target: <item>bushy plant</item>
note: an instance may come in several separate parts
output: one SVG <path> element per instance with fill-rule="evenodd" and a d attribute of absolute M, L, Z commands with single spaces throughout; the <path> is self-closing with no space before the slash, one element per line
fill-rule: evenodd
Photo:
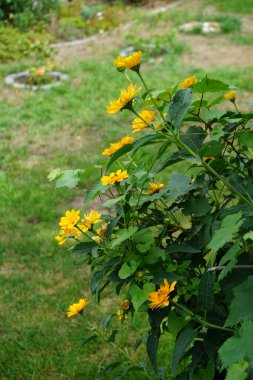
<path fill-rule="evenodd" d="M 119 57 L 115 61 L 116 68 L 125 75 L 127 69 L 133 70 L 144 89 L 130 83 L 127 89 L 121 91 L 119 98 L 110 102 L 107 108 L 109 115 L 122 111 L 133 113 L 132 134 L 112 143 L 103 151 L 104 161 L 99 167 L 73 170 L 55 169 L 49 176 L 49 180 L 56 180 L 56 187 L 85 187 L 87 206 L 94 199 L 99 197 L 104 211 L 92 210 L 83 214 L 78 210 L 70 210 L 59 220 L 60 231 L 56 238 L 60 245 L 67 243 L 73 255 L 80 255 L 92 271 L 91 292 L 98 303 L 106 286 L 113 285 L 118 296 L 124 293 L 120 308 L 107 319 L 107 325 L 114 315 L 127 326 L 127 318 L 134 317 L 137 312 L 148 314 L 150 325 L 146 341 L 147 351 L 155 373 L 151 378 L 165 378 L 156 359 L 161 333 L 173 334 L 174 349 L 171 366 L 173 379 L 249 379 L 253 364 L 252 336 L 253 332 L 253 254 L 253 197 L 252 160 L 253 137 L 252 128 L 253 112 L 241 112 L 237 105 L 236 93 L 228 84 L 207 76 L 199 80 L 195 77 L 186 78 L 180 86 L 176 83 L 163 89 L 149 89 L 140 71 L 141 53 L 137 52 L 127 58 Z M 71 317 L 89 309 L 89 301 L 85 298 L 69 307 L 67 316 Z M 101 171 L 101 180 L 91 189 L 87 190 L 86 175 L 91 170 Z M 107 368 L 107 374 L 115 367 L 121 365 L 122 371 L 116 378 L 126 375 L 127 363 L 115 363 Z M 172 172 L 174 164 L 178 169 Z"/>
<path fill-rule="evenodd" d="M 31 25 L 38 21 L 40 21 L 43 19 L 47 20 L 50 12 L 59 10 L 59 6 L 60 4 L 58 0 L 21 0 L 23 1 L 15 0 L 0 0 L 0 17 L 5 20 L 12 22 L 22 31 L 26 29 Z"/>

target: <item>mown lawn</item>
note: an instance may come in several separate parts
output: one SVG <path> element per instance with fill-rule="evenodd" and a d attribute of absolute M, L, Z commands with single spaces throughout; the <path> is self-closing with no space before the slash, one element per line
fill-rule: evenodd
<path fill-rule="evenodd" d="M 81 190 L 56 189 L 47 180 L 48 173 L 55 167 L 68 168 L 81 168 L 101 161 L 103 148 L 131 131 L 130 122 L 132 118 L 127 113 L 111 116 L 104 114 L 107 102 L 117 97 L 120 90 L 127 82 L 123 75 L 116 72 L 111 63 L 123 45 L 122 38 L 117 38 L 113 35 L 105 41 L 106 45 L 95 44 L 89 48 L 87 57 L 84 53 L 62 66 L 69 75 L 68 82 L 50 91 L 37 93 L 9 89 L 1 84 L 0 102 L 0 131 L 1 135 L 0 164 L 1 213 L 0 272 L 1 289 L 0 316 L 1 320 L 0 377 L 7 380 L 27 379 L 98 379 L 100 371 L 113 361 L 122 360 L 126 361 L 124 348 L 133 362 L 146 361 L 145 346 L 141 345 L 135 353 L 133 348 L 135 341 L 143 336 L 148 326 L 141 313 L 134 322 L 129 319 L 122 327 L 116 318 L 112 325 L 119 330 L 117 341 L 119 349 L 111 344 L 103 344 L 101 339 L 89 342 L 80 349 L 80 343 L 93 333 L 88 330 L 100 326 L 103 317 L 117 310 L 122 298 L 116 298 L 111 289 L 107 290 L 99 307 L 92 301 L 85 316 L 68 320 L 65 314 L 68 305 L 89 294 L 89 270 L 83 267 L 80 258 L 57 246 L 54 237 L 58 229 L 58 219 L 67 209 L 80 208 L 85 211 L 82 203 L 84 194 Z M 188 56 L 168 56 L 152 65 L 147 63 L 143 65 L 143 71 L 151 86 L 162 88 L 178 82 L 190 75 L 204 76 L 208 72 L 212 76 L 239 87 L 242 98 L 239 103 L 242 107 L 246 106 L 243 101 L 253 100 L 253 65 L 250 61 L 247 67 L 233 66 L 223 66 L 223 62 L 217 62 L 209 70 L 185 64 Z M 169 359 L 171 351 L 168 336 L 163 336 L 159 355 L 161 364 L 166 367 L 166 378 L 171 378 Z M 0 78 L 2 84 L 5 75 L 27 67 L 28 63 L 24 61 L 19 64 L 1 65 Z M 123 379 L 154 379 L 148 363 L 148 374 L 135 373 Z M 139 17 L 138 29 L 150 28 L 148 17 L 146 27 L 142 11 L 138 9 Z M 219 6 L 221 11 L 225 11 L 226 0 L 213 0 Z M 91 174 L 87 178 L 87 186 L 91 186 L 96 178 Z M 245 3 L 244 11 L 252 10 L 253 6 L 250 1 Z M 182 17 L 185 10 L 184 3 L 178 10 L 178 17 Z M 237 12 L 236 1 L 231 6 L 231 13 Z M 165 22 L 162 17 L 152 30 Z M 224 43 L 216 37 L 215 44 Z M 175 15 L 175 10 L 171 10 L 171 15 Z M 106 378 L 113 378 L 110 373 Z"/>

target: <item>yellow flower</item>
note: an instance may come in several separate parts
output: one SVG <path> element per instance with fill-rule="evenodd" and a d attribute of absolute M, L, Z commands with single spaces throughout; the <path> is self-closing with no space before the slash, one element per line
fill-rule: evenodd
<path fill-rule="evenodd" d="M 183 82 L 181 83 L 181 87 L 183 88 L 187 88 L 191 86 L 197 82 L 197 80 L 196 76 L 192 76 L 192 77 L 185 78 Z"/>
<path fill-rule="evenodd" d="M 124 300 L 125 301 L 121 304 L 121 308 L 125 310 L 128 310 L 130 305 L 130 301 L 128 299 Z"/>
<path fill-rule="evenodd" d="M 123 170 L 119 170 L 115 173 L 116 172 L 112 172 L 109 176 L 104 176 L 101 178 L 101 182 L 104 186 L 113 184 L 117 182 L 120 182 L 129 177 L 127 170 L 121 171 Z"/>
<path fill-rule="evenodd" d="M 84 309 L 87 305 L 90 302 L 86 299 L 80 299 L 78 303 L 75 303 L 69 306 L 67 312 L 67 316 L 70 317 L 75 315 L 78 314 L 82 313 Z"/>
<path fill-rule="evenodd" d="M 151 196 L 153 194 L 159 192 L 159 189 L 160 191 L 163 187 L 164 189 L 164 184 L 162 183 L 150 183 L 150 185 L 146 193 L 146 194 Z"/>
<path fill-rule="evenodd" d="M 236 97 L 236 91 L 231 91 L 227 93 L 224 95 L 224 97 L 225 99 L 230 101 L 234 102 Z"/>
<path fill-rule="evenodd" d="M 80 218 L 80 210 L 77 211 L 75 210 L 68 211 L 70 210 L 66 211 L 65 216 L 60 218 L 59 226 L 63 228 L 63 229 L 70 228 L 70 229 L 72 228 L 76 225 Z"/>
<path fill-rule="evenodd" d="M 77 228 L 73 227 L 74 228 L 68 228 L 62 229 L 59 231 L 59 235 L 55 236 L 55 238 L 58 242 L 59 245 L 61 245 L 65 243 L 68 237 L 72 236 L 70 237 L 76 238 L 80 236 L 81 234 L 81 233 Z"/>
<path fill-rule="evenodd" d="M 97 235 L 96 236 L 92 236 L 92 239 L 98 244 L 100 244 L 101 243 L 106 232 L 107 226 L 108 228 L 108 223 L 106 223 L 102 225 L 101 228 L 96 230 Z"/>
<path fill-rule="evenodd" d="M 171 286 L 166 279 L 164 279 L 164 284 L 162 285 L 159 286 L 161 287 L 157 290 L 159 291 L 151 292 L 149 295 L 149 296 L 148 300 L 152 302 L 149 304 L 149 308 L 154 309 L 154 308 L 163 307 L 167 307 L 169 304 L 169 294 L 175 289 L 176 281 L 172 282 Z"/>
<path fill-rule="evenodd" d="M 106 148 L 103 152 L 102 154 L 105 156 L 110 156 L 114 154 L 114 153 L 125 145 L 130 144 L 133 142 L 134 138 L 127 135 L 119 141 L 115 143 L 111 143 L 109 148 Z"/>
<path fill-rule="evenodd" d="M 139 66 L 141 61 L 142 53 L 141 51 L 136 51 L 138 52 L 134 52 L 133 54 L 126 57 L 118 56 L 118 57 L 114 62 L 115 67 L 120 71 L 124 70 L 126 68 L 135 69 Z"/>
<path fill-rule="evenodd" d="M 133 133 L 136 132 L 140 131 L 143 129 L 148 127 L 148 123 L 150 123 L 154 121 L 157 114 L 157 111 L 146 110 L 142 110 L 140 114 L 140 117 L 135 118 L 132 123 Z"/>
<path fill-rule="evenodd" d="M 121 91 L 119 99 L 111 101 L 107 107 L 107 113 L 111 114 L 116 113 L 125 108 L 127 108 L 127 106 L 129 106 L 136 95 L 138 91 L 135 85 L 129 84 L 127 90 L 124 89 L 122 90 Z"/>
<path fill-rule="evenodd" d="M 95 224 L 99 222 L 100 222 L 101 218 L 101 214 L 99 213 L 95 210 L 91 210 L 90 213 L 86 214 L 85 213 L 84 220 L 90 223 L 91 224 Z"/>
<path fill-rule="evenodd" d="M 119 320 L 123 320 L 128 318 L 128 314 L 126 313 L 124 313 L 124 311 L 120 309 L 117 311 L 118 318 Z"/>

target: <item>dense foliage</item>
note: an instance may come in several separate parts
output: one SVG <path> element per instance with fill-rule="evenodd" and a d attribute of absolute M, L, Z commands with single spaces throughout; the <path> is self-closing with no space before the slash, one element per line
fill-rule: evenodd
<path fill-rule="evenodd" d="M 113 142 L 102 154 L 108 158 L 100 167 L 64 171 L 56 168 L 49 176 L 49 180 L 56 180 L 56 186 L 79 187 L 88 188 L 84 178 L 90 170 L 101 170 L 101 181 L 93 189 L 85 190 L 87 203 L 100 196 L 104 212 L 93 210 L 81 217 L 79 210 L 67 211 L 60 221 L 60 232 L 56 238 L 59 244 L 69 243 L 69 249 L 75 254 L 81 255 L 92 271 L 91 292 L 99 302 L 105 288 L 110 284 L 114 285 L 117 296 L 125 289 L 127 296 L 117 314 L 121 323 L 127 323 L 126 319 L 137 312 L 148 313 L 150 328 L 146 341 L 147 351 L 157 377 L 165 377 L 156 359 L 161 333 L 169 332 L 175 337 L 172 364 L 173 379 L 247 379 L 252 372 L 253 360 L 252 340 L 253 328 L 253 305 L 252 301 L 253 275 L 252 249 L 253 239 L 253 196 L 252 161 L 253 134 L 251 129 L 253 116 L 252 112 L 242 113 L 236 105 L 236 94 L 227 83 L 206 77 L 199 80 L 195 77 L 187 78 L 181 83 L 165 89 L 149 89 L 140 72 L 141 53 L 137 52 L 126 58 L 118 57 L 114 64 L 124 75 L 127 69 L 133 70 L 143 86 L 142 90 L 131 84 L 107 108 L 108 113 L 113 114 L 119 111 L 132 112 L 135 118 L 132 125 L 133 137 L 127 136 L 118 142 Z M 89 308 L 88 300 L 81 300 L 69 308 L 69 316 L 82 313 L 85 307 Z M 142 133 L 141 137 L 135 138 L 136 133 Z"/>
<path fill-rule="evenodd" d="M 6 20 L 14 23 L 18 27 L 22 30 L 39 21 L 48 19 L 50 12 L 58 10 L 60 5 L 58 0 L 21 0 L 0 0 L 0 19 Z"/>

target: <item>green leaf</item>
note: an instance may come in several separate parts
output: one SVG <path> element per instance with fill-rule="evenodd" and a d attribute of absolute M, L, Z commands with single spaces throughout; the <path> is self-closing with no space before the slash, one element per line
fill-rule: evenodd
<path fill-rule="evenodd" d="M 240 145 L 243 145 L 252 148 L 253 146 L 253 131 L 247 130 L 243 130 L 245 131 L 237 132 L 236 137 L 238 138 Z"/>
<path fill-rule="evenodd" d="M 176 370 L 179 363 L 185 353 L 187 349 L 191 344 L 197 335 L 197 330 L 191 329 L 193 328 L 190 328 L 183 330 L 179 335 L 176 340 L 173 353 L 172 362 L 172 372 L 174 377 L 176 374 Z"/>
<path fill-rule="evenodd" d="M 237 233 L 239 228 L 243 222 L 242 216 L 242 212 L 238 212 L 238 213 L 230 215 L 227 215 L 223 220 L 220 229 L 215 231 L 213 236 L 212 239 L 208 245 L 208 248 L 214 252 L 216 252 L 221 248 L 228 242 L 232 240 L 234 234 Z"/>
<path fill-rule="evenodd" d="M 121 279 L 125 279 L 129 277 L 135 272 L 139 265 L 139 262 L 134 261 L 136 260 L 131 260 L 128 262 L 123 264 L 118 274 Z"/>
<path fill-rule="evenodd" d="M 170 105 L 167 120 L 172 123 L 175 129 L 179 128 L 182 122 L 184 117 L 188 110 L 192 102 L 192 94 L 191 89 L 182 89 L 178 91 L 177 91 L 174 97 L 173 98 L 172 102 Z"/>
<path fill-rule="evenodd" d="M 139 138 L 133 142 L 133 149 L 135 153 L 139 148 L 150 144 L 151 143 L 155 142 L 155 140 L 161 140 L 161 136 L 159 134 L 155 133 L 151 133 L 151 134 L 146 135 Z"/>
<path fill-rule="evenodd" d="M 76 253 L 84 255 L 86 255 L 92 252 L 92 249 L 95 247 L 97 247 L 97 243 L 93 242 L 81 242 L 83 243 L 76 244 L 73 249 L 73 252 Z"/>
<path fill-rule="evenodd" d="M 240 240 L 237 240 L 234 245 L 230 248 L 222 258 L 219 264 L 219 266 L 227 265 L 226 266 L 222 271 L 221 271 L 219 276 L 218 281 L 221 281 L 233 268 L 236 265 L 237 261 L 238 254 L 240 253 Z"/>
<path fill-rule="evenodd" d="M 125 145 L 114 153 L 110 158 L 110 159 L 107 165 L 107 169 L 118 159 L 122 156 L 129 152 L 133 149 L 133 144 L 127 144 Z"/>
<path fill-rule="evenodd" d="M 137 227 L 132 226 L 127 229 L 122 229 L 118 231 L 117 232 L 117 237 L 111 241 L 111 248 L 113 248 L 118 245 L 119 245 L 124 241 L 128 239 L 138 231 L 138 227 Z"/>
<path fill-rule="evenodd" d="M 213 276 L 211 272 L 206 272 L 202 275 L 199 287 L 198 303 L 201 310 L 206 312 L 212 310 L 214 306 L 214 297 L 213 280 Z"/>
<path fill-rule="evenodd" d="M 192 198 L 187 202 L 185 204 L 184 213 L 185 215 L 189 215 L 191 214 L 197 217 L 199 217 L 207 214 L 212 208 L 212 207 L 208 202 L 206 198 L 201 198 L 195 197 L 197 198 Z"/>
<path fill-rule="evenodd" d="M 206 76 L 198 82 L 192 86 L 192 92 L 195 93 L 201 93 L 216 92 L 225 91 L 229 90 L 229 85 L 219 80 L 209 78 Z"/>
<path fill-rule="evenodd" d="M 71 188 L 75 188 L 78 183 L 80 179 L 78 175 L 84 172 L 85 171 L 81 169 L 77 169 L 75 170 L 69 170 L 63 171 L 56 181 L 56 188 L 66 187 Z"/>
<path fill-rule="evenodd" d="M 137 285 L 136 284 L 132 284 L 129 290 L 129 293 L 131 297 L 131 300 L 133 304 L 135 310 L 138 311 L 139 307 L 145 302 L 148 300 L 149 294 L 151 292 L 155 291 L 155 285 L 151 283 L 145 283 L 142 289 Z"/>
<path fill-rule="evenodd" d="M 249 365 L 250 364 L 244 361 L 239 361 L 241 362 L 233 364 L 228 368 L 227 373 L 225 380 L 244 380 L 248 378 L 248 375 L 246 371 Z"/>
<path fill-rule="evenodd" d="M 174 172 L 171 176 L 169 184 L 169 188 L 170 192 L 169 193 L 166 197 L 166 200 L 170 200 L 178 197 L 188 193 L 192 188 L 191 179 L 192 178 L 181 173 Z"/>
<path fill-rule="evenodd" d="M 47 177 L 50 182 L 54 180 L 60 176 L 61 176 L 61 175 L 63 172 L 64 171 L 60 168 L 55 168 L 57 169 L 53 169 L 49 174 Z"/>
<path fill-rule="evenodd" d="M 248 233 L 244 234 L 243 239 L 246 240 L 248 239 L 253 240 L 253 231 L 249 231 Z"/>
<path fill-rule="evenodd" d="M 201 252 L 200 250 L 196 248 L 189 245 L 183 244 L 175 244 L 177 243 L 169 245 L 166 247 L 166 251 L 168 251 L 170 253 L 177 253 L 181 252 L 186 253 L 197 253 Z"/>
<path fill-rule="evenodd" d="M 168 317 L 168 326 L 169 332 L 173 334 L 175 336 L 187 325 L 189 321 L 187 320 L 183 317 L 181 317 L 175 314 L 174 311 L 170 311 Z"/>
<path fill-rule="evenodd" d="M 199 152 L 200 157 L 214 157 L 219 156 L 224 148 L 224 144 L 220 142 L 216 141 L 210 141 L 204 144 L 203 144 Z"/>
<path fill-rule="evenodd" d="M 252 356 L 253 338 L 253 321 L 245 321 L 242 325 L 236 335 L 226 340 L 224 344 L 221 347 L 218 352 L 222 363 L 222 369 L 230 367 L 232 364 L 240 362 L 241 360 Z M 244 299 L 244 305 L 246 303 Z"/>
<path fill-rule="evenodd" d="M 153 236 L 152 235 L 151 230 L 148 228 L 146 228 L 141 230 L 136 233 L 133 239 L 136 243 L 136 247 L 138 251 L 142 253 L 147 252 L 150 248 L 151 246 L 155 244 L 155 240 Z"/>
<path fill-rule="evenodd" d="M 207 134 L 201 127 L 193 126 L 192 126 L 183 134 L 181 136 L 182 141 L 193 151 L 196 153 L 198 152 L 202 145 L 207 135 Z"/>
<path fill-rule="evenodd" d="M 211 132 L 210 135 L 212 140 L 219 141 L 220 139 L 224 134 L 224 132 L 221 126 L 219 125 L 217 125 L 213 127 Z"/>
<path fill-rule="evenodd" d="M 229 309 L 229 314 L 228 318 L 226 322 L 226 326 L 234 325 L 242 321 L 253 320 L 253 274 L 247 278 L 247 280 L 243 282 L 233 290 L 234 296 Z M 252 346 L 253 348 L 253 341 Z"/>
<path fill-rule="evenodd" d="M 123 195 L 115 197 L 116 198 L 106 200 L 103 204 L 104 207 L 109 208 L 115 204 L 119 202 L 125 198 L 126 194 L 123 194 Z"/>
<path fill-rule="evenodd" d="M 142 264 L 146 264 L 150 265 L 154 264 L 161 259 L 164 261 L 166 257 L 166 252 L 162 249 L 158 247 L 151 247 L 150 249 L 145 256 L 142 257 Z"/>

